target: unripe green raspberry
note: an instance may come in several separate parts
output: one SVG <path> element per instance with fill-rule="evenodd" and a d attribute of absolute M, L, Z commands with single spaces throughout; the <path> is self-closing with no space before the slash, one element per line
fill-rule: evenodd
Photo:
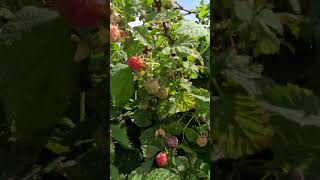
<path fill-rule="evenodd" d="M 168 96 L 168 89 L 166 88 L 160 88 L 157 93 L 156 96 L 160 99 L 162 100 L 167 98 Z"/>
<path fill-rule="evenodd" d="M 160 86 L 157 80 L 153 79 L 154 78 L 150 78 L 148 79 L 144 82 L 145 91 L 146 90 L 149 94 L 153 95 L 157 95 L 156 94 L 160 88 Z"/>

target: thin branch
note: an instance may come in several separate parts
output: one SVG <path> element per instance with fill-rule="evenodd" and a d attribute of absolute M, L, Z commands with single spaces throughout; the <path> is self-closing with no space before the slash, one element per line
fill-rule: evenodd
<path fill-rule="evenodd" d="M 186 14 L 183 15 L 196 14 L 196 12 L 188 10 L 184 8 L 183 7 L 183 6 L 176 2 L 175 3 L 178 7 L 172 9 L 174 9 L 181 10 L 187 12 Z"/>

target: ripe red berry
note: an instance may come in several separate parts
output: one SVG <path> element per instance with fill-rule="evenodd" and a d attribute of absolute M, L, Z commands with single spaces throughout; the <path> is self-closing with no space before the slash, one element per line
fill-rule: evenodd
<path fill-rule="evenodd" d="M 178 140 L 177 137 L 173 136 L 172 136 L 168 138 L 167 143 L 167 144 L 169 148 L 174 149 L 176 148 L 178 144 Z"/>
<path fill-rule="evenodd" d="M 57 7 L 60 13 L 68 23 L 69 23 L 73 26 L 81 28 L 86 27 L 97 27 L 99 23 L 102 19 L 102 22 L 106 16 L 106 13 L 105 4 L 104 0 L 57 0 Z"/>
<path fill-rule="evenodd" d="M 121 38 L 121 34 L 117 26 L 113 25 L 110 25 L 110 41 L 112 42 L 116 42 L 120 40 Z"/>
<path fill-rule="evenodd" d="M 166 153 L 162 152 L 161 152 L 157 154 L 156 157 L 156 161 L 158 166 L 161 167 L 165 167 L 168 163 L 168 161 Z"/>
<path fill-rule="evenodd" d="M 131 68 L 135 70 L 140 70 L 143 66 L 144 68 L 144 64 L 143 60 L 136 56 L 131 56 L 130 58 L 129 56 L 127 63 L 128 61 L 128 64 Z"/>

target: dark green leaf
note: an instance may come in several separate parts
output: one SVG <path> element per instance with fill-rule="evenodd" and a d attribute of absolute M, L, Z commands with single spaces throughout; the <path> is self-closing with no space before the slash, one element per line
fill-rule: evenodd
<path fill-rule="evenodd" d="M 123 130 L 119 127 L 121 126 L 115 125 L 111 125 L 111 133 L 113 138 L 125 148 L 131 148 L 131 144 L 129 139 L 126 133 L 127 132 Z"/>
<path fill-rule="evenodd" d="M 181 178 L 175 174 L 166 169 L 162 168 L 157 168 L 150 172 L 146 178 L 146 180 L 156 180 L 160 179 L 173 180 L 180 180 Z"/>
<path fill-rule="evenodd" d="M 112 68 L 111 73 L 111 83 L 110 81 L 111 95 L 113 99 L 114 97 L 116 105 L 117 104 L 121 104 L 126 103 L 133 94 L 134 92 L 134 83 L 133 78 L 132 71 L 128 65 L 122 64 L 117 64 L 116 66 Z"/>
<path fill-rule="evenodd" d="M 215 117 L 213 134 L 214 138 L 223 149 L 226 157 L 233 158 L 237 158 L 248 154 L 252 154 L 258 151 L 262 150 L 270 145 L 272 134 L 273 136 L 273 131 L 268 121 L 268 117 L 266 113 L 257 103 L 253 98 L 240 95 L 235 96 L 226 96 L 218 100 L 215 104 L 216 109 L 213 113 Z"/>
<path fill-rule="evenodd" d="M 195 132 L 192 128 L 186 128 L 184 134 L 185 132 L 185 135 L 188 141 L 195 143 L 197 139 L 198 134 L 197 134 L 196 130 Z"/>
<path fill-rule="evenodd" d="M 241 20 L 246 22 L 250 22 L 252 20 L 253 16 L 253 7 L 250 7 L 249 3 L 245 1 L 240 1 L 236 0 L 235 2 L 234 0 L 234 7 L 235 15 Z"/>

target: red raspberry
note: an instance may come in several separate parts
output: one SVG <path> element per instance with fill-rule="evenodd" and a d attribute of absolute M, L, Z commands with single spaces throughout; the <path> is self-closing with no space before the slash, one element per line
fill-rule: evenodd
<path fill-rule="evenodd" d="M 169 148 L 174 149 L 176 148 L 178 144 L 178 140 L 177 137 L 173 136 L 172 136 L 168 138 L 167 143 L 167 144 Z"/>
<path fill-rule="evenodd" d="M 113 25 L 110 25 L 110 41 L 112 42 L 116 42 L 120 40 L 121 38 L 121 34 L 117 26 Z"/>
<path fill-rule="evenodd" d="M 168 163 L 168 161 L 166 153 L 162 152 L 161 152 L 157 154 L 156 157 L 156 161 L 158 166 L 161 167 L 165 167 Z"/>
<path fill-rule="evenodd" d="M 144 68 L 144 64 L 143 59 L 142 61 L 139 57 L 135 56 L 131 56 L 130 58 L 129 56 L 127 63 L 128 61 L 128 64 L 131 68 L 135 70 L 140 70 L 143 66 Z"/>
<path fill-rule="evenodd" d="M 65 20 L 73 26 L 78 27 L 97 27 L 97 26 L 106 16 L 105 2 L 101 0 L 57 0 L 57 7 L 60 13 L 65 19 Z"/>

